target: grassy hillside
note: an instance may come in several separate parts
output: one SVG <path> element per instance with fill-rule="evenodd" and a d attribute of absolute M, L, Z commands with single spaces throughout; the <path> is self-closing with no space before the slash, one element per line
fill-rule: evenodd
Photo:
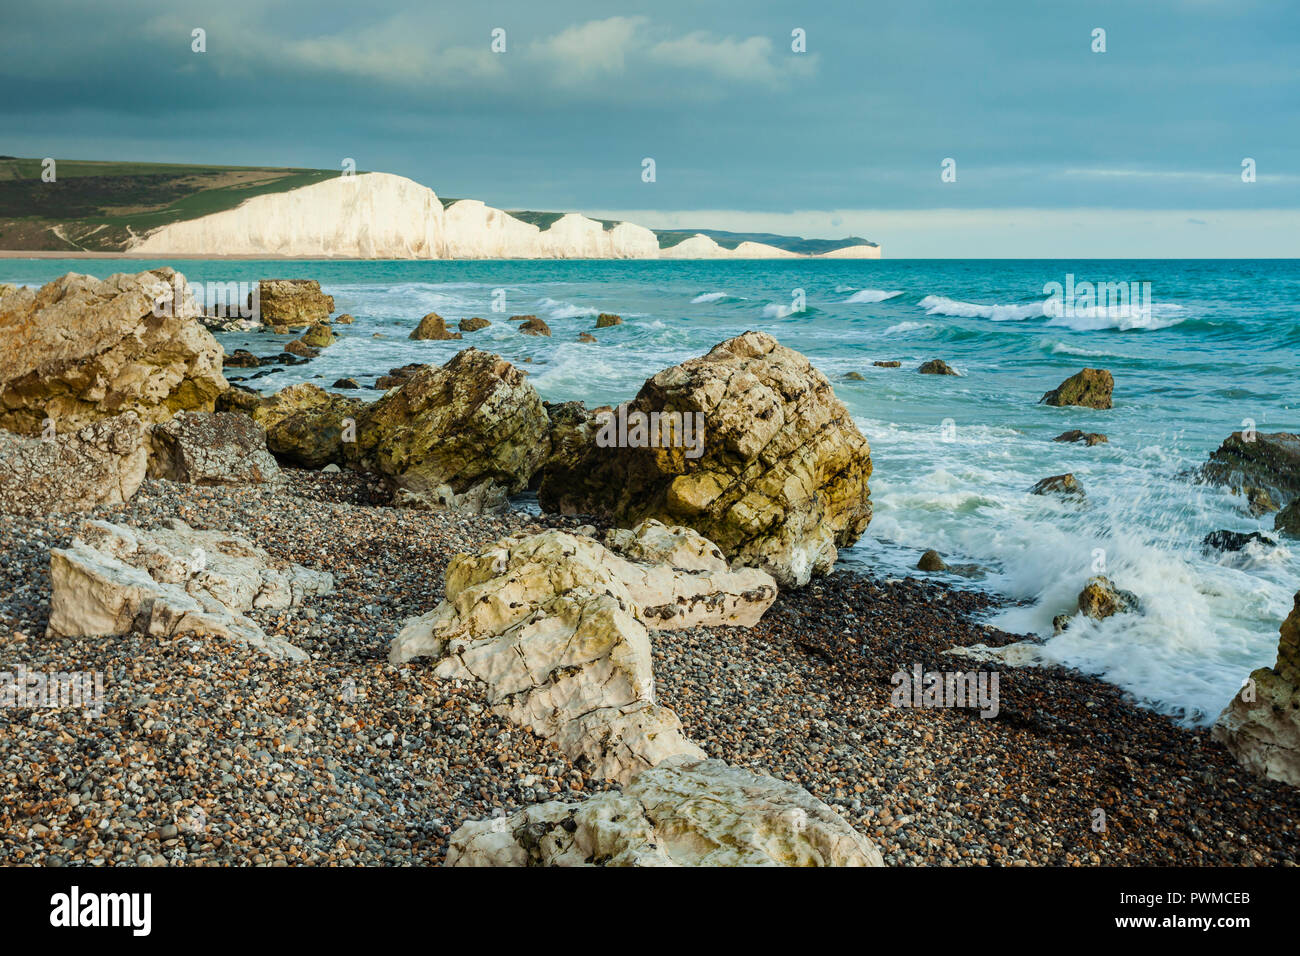
<path fill-rule="evenodd" d="M 42 251 L 121 251 L 132 238 L 159 226 L 232 208 L 252 196 L 297 188 L 339 175 L 339 171 L 286 168 L 218 166 L 57 160 L 55 183 L 43 182 L 41 160 L 0 157 L 0 249 Z"/>

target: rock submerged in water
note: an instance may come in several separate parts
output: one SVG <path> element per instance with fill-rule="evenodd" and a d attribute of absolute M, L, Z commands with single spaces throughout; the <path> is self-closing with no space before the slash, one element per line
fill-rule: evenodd
<path fill-rule="evenodd" d="M 578 335 L 577 339 L 579 343 L 593 344 L 598 341 L 595 336 L 587 332 L 583 332 Z"/>
<path fill-rule="evenodd" d="M 85 510 L 101 505 L 116 505 L 127 501 L 135 494 L 146 476 L 148 464 L 147 427 L 133 411 L 84 426 L 78 431 L 45 439 L 21 436 L 0 429 L 0 511 L 32 515 Z"/>
<path fill-rule="evenodd" d="M 724 761 L 672 758 L 636 776 L 622 792 L 604 792 L 578 803 L 554 801 L 525 808 L 508 817 L 468 822 L 452 835 L 446 866 L 884 866 L 879 850 L 826 805 L 795 784 L 727 765 Z"/>
<path fill-rule="evenodd" d="M 273 482 L 280 478 L 280 468 L 267 449 L 265 429 L 246 414 L 231 412 L 195 413 L 183 411 L 168 421 L 155 426 L 150 431 L 151 450 L 148 470 L 150 477 L 200 485 L 238 485 Z"/>
<path fill-rule="evenodd" d="M 410 340 L 458 340 L 462 338 L 461 333 L 448 331 L 444 318 L 434 312 L 430 312 L 421 319 L 417 326 L 409 335 Z"/>
<path fill-rule="evenodd" d="M 1054 442 L 1069 443 L 1083 442 L 1089 447 L 1108 442 L 1108 438 L 1105 434 L 1088 432 L 1076 429 L 1064 432 L 1053 439 Z"/>
<path fill-rule="evenodd" d="M 1108 370 L 1088 368 L 1084 369 L 1068 378 L 1056 388 L 1044 394 L 1039 403 L 1055 406 L 1079 406 L 1097 409 L 1112 409 L 1113 376 Z"/>
<path fill-rule="evenodd" d="M 1103 620 L 1116 614 L 1132 612 L 1140 609 L 1141 605 L 1140 599 L 1134 593 L 1119 588 L 1107 577 L 1100 575 L 1090 578 L 1078 597 L 1078 612 L 1095 620 Z"/>
<path fill-rule="evenodd" d="M 1240 764 L 1255 774 L 1283 782 L 1291 786 L 1300 786 L 1300 593 L 1296 593 L 1293 609 L 1281 626 L 1276 664 L 1271 668 L 1265 667 L 1254 671 L 1216 721 L 1212 733 L 1213 738 L 1224 744 Z"/>
<path fill-rule="evenodd" d="M 244 368 L 255 368 L 260 366 L 261 360 L 252 353 L 244 349 L 237 349 L 223 358 L 223 367 Z"/>
<path fill-rule="evenodd" d="M 1206 535 L 1202 542 L 1202 553 L 1211 554 L 1215 552 L 1239 552 L 1245 550 L 1250 544 L 1256 544 L 1267 547 L 1276 547 L 1277 542 L 1258 532 L 1246 533 L 1228 530 L 1217 530 Z"/>
<path fill-rule="evenodd" d="M 917 371 L 922 374 L 929 374 L 959 376 L 959 373 L 944 361 L 940 359 L 933 359 L 922 364 Z"/>
<path fill-rule="evenodd" d="M 1300 435 L 1282 432 L 1275 433 L 1239 432 L 1232 433 L 1210 457 L 1200 471 L 1200 479 L 1232 488 L 1266 493 L 1272 503 L 1285 506 L 1300 496 Z"/>
<path fill-rule="evenodd" d="M 548 325 L 540 318 L 534 316 L 528 318 L 519 325 L 518 331 L 526 335 L 550 337 L 552 333 Z"/>
<path fill-rule="evenodd" d="M 685 736 L 675 713 L 655 702 L 649 630 L 715 624 L 750 626 L 777 597 L 773 578 L 755 569 L 731 569 L 714 544 L 688 529 L 648 522 L 629 532 L 614 533 L 605 546 L 589 537 L 555 531 L 505 538 L 478 555 L 459 554 L 448 563 L 444 601 L 426 615 L 408 620 L 390 646 L 389 660 L 396 664 L 431 655 L 436 677 L 481 681 L 494 711 L 554 742 L 573 759 L 588 764 L 594 774 L 623 782 L 672 755 L 704 756 Z"/>
<path fill-rule="evenodd" d="M 893 360 L 886 361 L 873 361 L 872 366 L 884 368 L 896 368 L 901 367 L 901 361 Z"/>
<path fill-rule="evenodd" d="M 1054 495 L 1082 500 L 1087 494 L 1071 472 L 1061 475 L 1051 476 L 1040 480 L 1031 488 L 1031 493 L 1037 495 Z"/>
<path fill-rule="evenodd" d="M 682 440 L 649 442 L 613 440 L 604 448 L 599 434 L 571 461 L 544 469 L 538 491 L 541 507 L 552 512 L 601 515 L 626 528 L 648 517 L 693 528 L 717 544 L 733 563 L 766 569 L 784 586 L 798 586 L 833 567 L 838 551 L 856 541 L 872 518 L 867 481 L 871 473 L 869 446 L 825 377 L 799 353 L 783 347 L 767 333 L 750 332 L 717 345 L 708 354 L 665 370 L 647 380 L 635 399 L 611 417 L 609 430 L 616 430 L 618 415 L 675 413 Z M 695 457 L 688 457 L 684 419 L 700 426 Z"/>
<path fill-rule="evenodd" d="M 0 300 L 0 428 L 23 435 L 42 435 L 48 419 L 59 433 L 74 432 L 95 421 L 134 411 L 146 424 L 165 421 L 178 410 L 211 411 L 218 396 L 229 387 L 222 374 L 223 349 L 198 320 L 199 312 L 184 276 L 168 268 L 133 274 L 116 274 L 103 281 L 72 272 L 36 290 L 22 287 Z"/>
<path fill-rule="evenodd" d="M 336 342 L 337 338 L 330 324 L 326 322 L 318 322 L 306 330 L 297 341 L 311 348 L 319 349 L 328 347 Z"/>
<path fill-rule="evenodd" d="M 458 322 L 458 327 L 461 332 L 474 332 L 490 326 L 490 321 L 480 317 L 471 317 L 469 318 L 463 318 Z"/>
<path fill-rule="evenodd" d="M 622 324 L 623 320 L 618 314 L 600 313 L 597 317 L 595 328 L 600 329 L 611 327 Z"/>
<path fill-rule="evenodd" d="M 1278 513 L 1274 520 L 1274 530 L 1292 537 L 1300 538 L 1300 497 L 1298 497 Z"/>
<path fill-rule="evenodd" d="M 947 570 L 947 566 L 940 555 L 936 550 L 930 549 L 923 554 L 916 565 L 917 569 L 928 572 L 941 572 Z"/>
<path fill-rule="evenodd" d="M 319 281 L 304 279 L 272 279 L 259 281 L 258 297 L 259 313 L 262 324 L 280 329 L 307 327 L 326 321 L 334 310 L 334 299 L 321 292 Z"/>
<path fill-rule="evenodd" d="M 244 613 L 254 608 L 286 608 L 302 604 L 308 597 L 327 593 L 333 589 L 332 575 L 274 558 L 241 537 L 224 532 L 197 530 L 174 518 L 153 531 L 87 520 L 68 548 L 51 550 L 51 596 L 48 635 L 69 637 L 121 635 L 137 628 L 159 639 L 185 635 L 220 638 L 251 647 L 272 657 L 306 660 L 305 652 L 281 638 L 268 636 Z"/>

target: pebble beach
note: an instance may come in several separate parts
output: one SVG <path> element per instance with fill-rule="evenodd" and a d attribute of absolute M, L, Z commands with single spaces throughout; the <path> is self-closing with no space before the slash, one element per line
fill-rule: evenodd
<path fill-rule="evenodd" d="M 64 710 L 0 709 L 0 863 L 52 865 L 436 865 L 444 860 L 449 835 L 463 823 L 555 799 L 579 800 L 616 784 L 590 778 L 551 743 L 491 713 L 479 687 L 435 679 L 428 661 L 390 665 L 387 647 L 404 620 L 439 603 L 447 560 L 513 533 L 576 528 L 586 520 L 515 511 L 499 517 L 389 508 L 378 486 L 359 475 L 285 469 L 281 486 L 205 487 L 149 479 L 128 504 L 39 517 L 0 515 L 0 636 L 5 661 L 44 671 L 101 671 L 106 701 L 100 717 Z M 801 588 L 786 589 L 753 628 L 703 627 L 653 634 L 656 693 L 708 755 L 800 784 L 876 844 L 888 865 L 1294 865 L 1300 857 L 1300 791 L 1247 774 L 1205 730 L 1188 729 L 1136 704 L 1115 687 L 1059 667 L 1001 671 L 1000 713 L 992 720 L 966 709 L 906 709 L 890 706 L 891 676 L 899 670 L 960 668 L 944 650 L 980 643 L 997 646 L 1025 639 L 985 625 L 999 597 L 927 582 L 839 571 Z M 335 591 L 290 610 L 250 612 L 267 634 L 284 637 L 310 654 L 307 663 L 276 661 L 217 640 L 45 637 L 50 595 L 49 548 L 66 546 L 87 516 L 144 528 L 176 516 L 194 527 L 234 531 L 280 558 L 334 573 Z"/>

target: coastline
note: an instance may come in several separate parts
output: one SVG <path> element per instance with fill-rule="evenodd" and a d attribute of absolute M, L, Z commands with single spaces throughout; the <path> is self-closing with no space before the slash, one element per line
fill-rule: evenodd
<path fill-rule="evenodd" d="M 3 647 L 34 670 L 98 669 L 106 673 L 106 713 L 70 736 L 57 712 L 5 723 L 9 752 L 48 771 L 10 779 L 3 807 L 40 806 L 41 829 L 4 831 L 0 855 L 23 863 L 266 864 L 442 862 L 450 835 L 460 823 L 550 799 L 578 800 L 614 785 L 590 778 L 550 744 L 490 713 L 479 689 L 435 679 L 427 661 L 397 668 L 386 661 L 387 644 L 405 617 L 430 610 L 441 597 L 446 560 L 514 531 L 576 526 L 580 519 L 529 515 L 471 516 L 388 508 L 364 477 L 285 469 L 286 485 L 215 488 L 149 480 L 131 502 L 82 515 L 0 516 L 0 539 L 10 560 L 0 568 Z M 1058 667 L 1004 671 L 998 719 L 959 709 L 901 709 L 890 705 L 890 674 L 913 665 L 949 670 L 952 645 L 1001 645 L 1020 638 L 980 623 L 995 598 L 914 579 L 895 581 L 841 571 L 782 594 L 754 628 L 702 627 L 657 634 L 652 644 L 659 694 L 710 756 L 797 782 L 877 844 L 891 865 L 1293 865 L 1300 860 L 1300 790 L 1251 776 L 1203 731 L 1188 730 L 1134 704 L 1114 686 Z M 312 660 L 289 666 L 218 642 L 121 637 L 110 640 L 42 637 L 49 602 L 48 547 L 64 544 L 83 519 L 96 517 L 148 526 L 167 516 L 244 535 L 274 555 L 334 571 L 338 590 L 307 608 L 253 614 L 269 634 L 282 634 L 308 651 Z M 109 763 L 85 748 L 87 735 L 122 756 Z M 1092 830 L 1097 808 L 1106 811 L 1106 833 Z M 249 828 L 248 814 L 273 822 Z"/>

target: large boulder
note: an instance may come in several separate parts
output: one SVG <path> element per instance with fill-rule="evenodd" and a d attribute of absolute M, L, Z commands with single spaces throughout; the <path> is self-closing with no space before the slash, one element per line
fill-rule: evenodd
<path fill-rule="evenodd" d="M 263 427 L 247 415 L 234 412 L 195 413 L 183 411 L 167 422 L 152 426 L 149 477 L 202 485 L 237 485 L 272 482 L 280 477 L 280 469 L 267 448 L 266 432 Z"/>
<path fill-rule="evenodd" d="M 828 807 L 797 785 L 712 760 L 677 757 L 639 774 L 622 792 L 604 792 L 578 804 L 555 801 L 530 806 L 511 815 L 466 823 L 451 836 L 447 866 L 884 866 L 878 849 Z"/>
<path fill-rule="evenodd" d="M 674 754 L 703 755 L 685 736 L 674 712 L 655 703 L 649 628 L 670 629 L 706 624 L 753 625 L 777 596 L 774 579 L 756 568 L 731 570 L 717 548 L 694 532 L 653 522 L 608 537 L 608 547 L 589 537 L 554 531 L 506 538 L 478 555 L 458 554 L 447 566 L 444 601 L 427 614 L 408 620 L 389 648 L 393 664 L 433 656 L 438 678 L 481 681 L 493 710 L 553 741 L 576 762 L 590 767 L 593 774 L 622 781 Z"/>
<path fill-rule="evenodd" d="M 690 526 L 716 543 L 731 561 L 769 570 L 782 585 L 800 585 L 833 567 L 839 549 L 855 542 L 872 518 L 867 481 L 872 469 L 868 444 L 824 376 L 801 355 L 762 332 L 749 332 L 720 344 L 704 356 L 667 369 L 648 379 L 633 402 L 618 409 L 571 464 L 559 463 L 544 472 L 539 488 L 540 504 L 550 512 L 599 514 L 626 528 L 652 516 L 670 524 Z M 660 426 L 638 431 L 634 424 L 642 418 Z M 665 421 L 683 426 L 672 431 Z"/>
<path fill-rule="evenodd" d="M 1212 454 L 1200 472 L 1202 480 L 1226 486 L 1237 491 L 1263 491 L 1281 507 L 1300 496 L 1300 435 L 1286 432 L 1273 433 L 1245 432 L 1233 432 Z"/>
<path fill-rule="evenodd" d="M 355 466 L 376 470 L 389 478 L 398 504 L 474 512 L 505 510 L 508 495 L 523 491 L 549 452 L 549 421 L 540 399 L 525 374 L 497 355 L 471 348 L 461 351 L 441 367 L 425 366 L 416 369 L 405 382 L 360 412 L 357 448 L 347 450 Z"/>
<path fill-rule="evenodd" d="M 164 639 L 185 635 L 225 639 L 275 657 L 303 660 L 307 653 L 281 638 L 268 636 L 244 613 L 254 608 L 279 609 L 302 604 L 309 597 L 332 591 L 332 575 L 273 558 L 244 538 L 226 532 L 197 530 L 174 518 L 155 530 L 137 529 L 101 521 L 86 521 L 68 548 L 51 550 L 52 591 L 48 635 L 69 637 L 121 635 L 136 630 Z"/>
<path fill-rule="evenodd" d="M 463 336 L 458 332 L 450 332 L 447 328 L 445 320 L 435 312 L 430 312 L 422 318 L 415 329 L 410 333 L 409 338 L 413 340 L 459 340 Z"/>
<path fill-rule="evenodd" d="M 1098 409 L 1112 409 L 1113 376 L 1108 370 L 1085 368 L 1064 381 L 1056 388 L 1044 394 L 1040 403 L 1056 406 L 1080 406 Z"/>
<path fill-rule="evenodd" d="M 147 474 L 148 445 L 145 426 L 134 411 L 90 424 L 73 433 L 34 439 L 0 430 L 0 510 L 28 514 L 86 510 L 99 505 L 120 504 L 132 498 Z"/>
<path fill-rule="evenodd" d="M 338 394 L 308 383 L 300 383 L 265 398 L 246 390 L 232 389 L 219 404 L 220 410 L 245 413 L 266 431 L 266 447 L 281 463 L 292 466 L 317 469 L 331 463 L 340 464 L 345 461 L 345 445 L 355 435 L 357 418 L 366 404 L 360 400 Z"/>
<path fill-rule="evenodd" d="M 311 326 L 328 320 L 334 309 L 333 297 L 322 293 L 318 280 L 296 279 L 260 280 L 258 293 L 259 317 L 263 324 L 280 330 Z"/>
<path fill-rule="evenodd" d="M 0 299 L 0 428 L 26 435 L 42 434 L 49 419 L 59 433 L 75 431 L 92 422 L 133 411 L 148 423 L 164 421 L 180 410 L 212 411 L 216 398 L 229 387 L 222 375 L 223 349 L 197 319 L 199 312 L 184 276 L 167 268 L 135 274 L 115 274 L 102 281 L 72 272 L 36 290 L 22 288 Z"/>
<path fill-rule="evenodd" d="M 1213 729 L 1213 737 L 1223 743 L 1242 765 L 1254 773 L 1295 786 L 1300 786 L 1300 593 L 1296 593 L 1293 609 L 1281 626 L 1276 665 L 1255 670 L 1218 719 Z"/>

